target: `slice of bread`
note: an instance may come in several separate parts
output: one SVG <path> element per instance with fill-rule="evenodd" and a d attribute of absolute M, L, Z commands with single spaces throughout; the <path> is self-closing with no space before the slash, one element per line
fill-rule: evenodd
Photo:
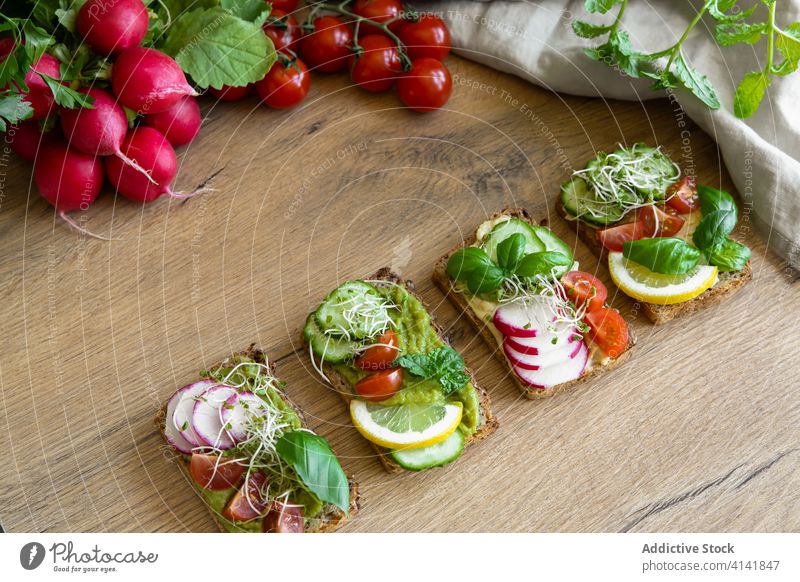
<path fill-rule="evenodd" d="M 720 301 L 734 293 L 752 278 L 752 270 L 749 260 L 742 270 L 737 272 L 720 272 L 718 282 L 712 287 L 693 299 L 672 305 L 661 305 L 644 302 L 639 303 L 644 314 L 653 324 L 660 325 L 685 314 L 690 314 Z M 603 263 L 607 265 L 607 251 L 600 241 L 596 228 L 569 215 L 559 198 L 556 204 L 559 214 L 576 229 L 580 239 L 588 246 Z"/>
<path fill-rule="evenodd" d="M 358 513 L 360 506 L 360 496 L 357 483 L 351 475 L 349 479 L 350 498 L 349 517 L 340 508 L 330 504 L 326 504 L 318 515 L 313 518 L 305 520 L 305 533 L 323 533 L 335 531 Z M 269 360 L 264 352 L 252 344 L 248 349 L 234 354 L 210 368 L 214 370 L 229 363 L 235 357 L 240 356 L 250 358 L 255 361 L 269 365 L 271 374 L 275 375 L 274 364 Z M 169 446 L 169 450 L 173 453 L 179 467 L 188 481 L 192 484 L 198 496 L 203 500 L 202 489 L 194 481 L 189 472 L 189 462 L 187 458 Z M 235 523 L 228 521 L 206 505 L 220 532 L 228 532 L 230 527 L 236 528 Z M 165 403 L 155 416 L 155 424 L 166 442 L 166 437 L 164 432 L 167 403 Z M 283 400 L 293 408 L 301 418 L 301 421 L 305 427 L 305 419 L 302 411 L 282 393 Z"/>
<path fill-rule="evenodd" d="M 447 273 L 446 269 L 449 258 L 453 253 L 463 248 L 478 243 L 475 232 L 469 239 L 451 249 L 435 263 L 432 278 L 434 282 L 446 296 L 470 321 L 496 356 L 509 370 L 511 378 L 515 383 L 524 396 L 530 399 L 537 399 L 546 398 L 584 382 L 616 367 L 628 358 L 635 341 L 632 334 L 625 350 L 618 358 L 612 359 L 605 365 L 596 365 L 577 379 L 550 387 L 546 389 L 532 387 L 520 380 L 513 370 L 501 347 L 490 330 L 491 323 L 482 320 L 470 306 L 467 297 L 455 287 L 455 283 Z M 509 208 L 493 214 L 486 220 L 493 220 L 502 216 L 509 216 L 523 220 L 533 225 L 547 226 L 547 220 L 534 221 L 526 210 L 521 208 Z"/>
<path fill-rule="evenodd" d="M 466 445 L 482 440 L 495 431 L 499 425 L 491 409 L 489 395 L 477 382 L 473 372 L 467 366 L 466 370 L 470 377 L 470 381 L 477 391 L 480 399 L 480 417 L 481 423 L 477 430 L 466 439 Z M 381 280 L 402 286 L 419 301 L 431 316 L 431 323 L 437 334 L 444 343 L 450 345 L 442 329 L 436 321 L 428 306 L 416 292 L 412 281 L 403 279 L 388 268 L 382 268 L 367 280 Z M 354 396 L 353 388 L 347 379 L 338 374 L 329 364 L 323 364 L 323 371 L 330 381 L 332 387 L 341 397 L 349 410 L 349 404 Z M 389 454 L 387 449 L 371 443 L 380 461 L 388 472 L 394 473 L 406 470 L 395 462 Z M 302 341 L 307 345 L 303 336 Z"/>

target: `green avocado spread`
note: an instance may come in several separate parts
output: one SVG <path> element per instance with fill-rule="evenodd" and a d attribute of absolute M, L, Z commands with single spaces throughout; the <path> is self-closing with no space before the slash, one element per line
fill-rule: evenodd
<path fill-rule="evenodd" d="M 392 311 L 392 318 L 398 339 L 400 354 L 426 354 L 445 345 L 433 326 L 429 314 L 421 302 L 404 288 L 397 285 L 389 285 L 376 288 L 398 308 Z M 389 399 L 380 402 L 380 404 L 390 406 L 394 405 L 439 402 L 461 402 L 463 406 L 462 418 L 460 428 L 465 435 L 470 435 L 476 431 L 480 424 L 480 401 L 476 390 L 471 383 L 467 383 L 463 388 L 445 397 L 437 380 L 433 379 L 423 379 L 405 373 L 401 389 Z M 333 368 L 353 386 L 368 374 L 354 366 L 352 362 L 334 364 Z"/>
<path fill-rule="evenodd" d="M 237 492 L 237 488 L 214 491 L 203 487 L 193 481 L 193 483 L 222 526 L 229 532 L 249 532 L 256 533 L 262 531 L 262 519 L 259 518 L 245 522 L 235 522 L 225 519 L 222 515 L 223 510 L 233 495 Z M 225 380 L 236 365 L 245 362 L 253 362 L 252 366 L 241 366 L 229 381 L 238 385 L 244 381 L 253 389 L 255 380 L 261 372 L 261 368 L 253 359 L 237 356 L 228 366 L 212 371 L 201 372 L 201 376 L 211 378 L 221 382 Z M 302 428 L 302 422 L 296 410 L 285 401 L 278 390 L 271 386 L 266 388 L 266 394 L 255 391 L 260 397 L 282 413 L 282 420 L 290 426 L 286 430 Z M 299 486 L 292 491 L 292 501 L 303 505 L 303 513 L 306 518 L 314 517 L 322 511 L 324 503 L 315 495 Z M 234 456 L 241 457 L 248 452 L 235 448 L 223 453 L 223 457 Z M 187 461 L 191 458 L 186 456 Z"/>

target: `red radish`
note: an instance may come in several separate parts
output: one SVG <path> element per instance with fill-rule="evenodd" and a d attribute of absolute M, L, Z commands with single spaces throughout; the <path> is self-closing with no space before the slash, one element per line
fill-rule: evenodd
<path fill-rule="evenodd" d="M 53 139 L 47 142 L 41 149 L 34 165 L 34 180 L 41 194 L 56 210 L 61 218 L 74 228 L 86 234 L 97 236 L 81 227 L 65 214 L 68 212 L 87 209 L 94 201 L 102 188 L 104 177 L 103 165 L 98 158 L 70 147 L 60 140 Z"/>
<path fill-rule="evenodd" d="M 227 404 L 229 399 L 236 396 L 237 392 L 235 388 L 223 385 L 219 385 L 208 389 L 201 398 L 196 401 L 192 416 L 192 425 L 196 433 L 206 445 L 222 450 L 229 449 L 235 444 L 224 429 L 221 415 L 223 406 Z"/>
<path fill-rule="evenodd" d="M 127 165 L 117 156 L 108 157 L 104 160 L 109 179 L 120 194 L 135 202 L 148 203 L 164 194 L 181 199 L 190 197 L 198 192 L 187 194 L 173 192 L 170 186 L 177 172 L 177 158 L 173 148 L 166 138 L 158 131 L 149 127 L 141 126 L 129 131 L 121 147 L 122 154 L 133 161 L 147 172 L 147 176 Z"/>
<path fill-rule="evenodd" d="M 555 328 L 554 330 L 548 329 L 543 329 L 540 334 L 535 337 L 526 337 L 528 338 L 506 336 L 504 340 L 512 349 L 518 352 L 529 355 L 541 355 L 562 347 L 566 345 L 572 345 L 580 335 L 576 328 L 565 324 L 552 324 Z"/>
<path fill-rule="evenodd" d="M 512 365 L 517 366 L 524 369 L 535 370 L 562 362 L 577 356 L 583 343 L 582 341 L 576 341 L 571 344 L 568 343 L 553 350 L 536 355 L 523 353 L 513 349 L 507 342 L 503 342 L 503 348 L 506 355 Z"/>
<path fill-rule="evenodd" d="M 186 95 L 197 95 L 193 88 L 189 85 L 183 72 L 177 62 L 166 54 L 151 48 L 135 47 L 124 51 L 119 55 L 112 68 L 111 81 L 113 90 L 123 105 L 140 113 L 149 114 L 165 111 Z"/>
<path fill-rule="evenodd" d="M 14 152 L 22 159 L 30 162 L 34 161 L 40 146 L 44 145 L 45 140 L 43 139 L 46 134 L 43 133 L 38 121 L 32 120 L 23 122 L 15 126 L 10 126 L 4 137 L 5 142 L 9 144 Z"/>
<path fill-rule="evenodd" d="M 515 373 L 523 382 L 532 387 L 545 389 L 560 384 L 574 380 L 580 377 L 586 368 L 589 356 L 589 351 L 585 344 L 581 343 L 581 347 L 576 357 L 567 359 L 557 363 L 535 370 L 527 370 L 518 366 L 513 367 Z"/>
<path fill-rule="evenodd" d="M 110 93 L 98 88 L 88 88 L 80 91 L 94 98 L 93 108 L 62 109 L 60 116 L 62 129 L 71 146 L 85 153 L 97 156 L 106 156 L 115 155 L 125 164 L 130 166 L 152 181 L 146 170 L 122 153 L 120 149 L 128 130 L 128 121 L 125 113 Z"/>
<path fill-rule="evenodd" d="M 178 426 L 175 423 L 175 414 L 179 406 L 183 394 L 189 386 L 187 386 L 175 392 L 168 402 L 165 417 L 164 434 L 168 442 L 178 451 L 185 454 L 192 454 L 192 448 L 197 444 L 188 441 L 181 433 Z"/>
<path fill-rule="evenodd" d="M 148 31 L 149 19 L 147 9 L 142 0 L 88 0 L 80 9 L 77 16 L 77 28 L 79 33 L 94 50 L 102 54 L 114 54 L 129 48 L 138 46 Z"/>
<path fill-rule="evenodd" d="M 192 446 L 201 446 L 205 444 L 196 433 L 191 424 L 192 417 L 194 406 L 198 398 L 202 396 L 206 391 L 212 387 L 217 385 L 217 382 L 210 380 L 202 380 L 183 387 L 178 390 L 173 397 L 178 396 L 178 401 L 171 418 L 174 425 L 182 438 L 189 442 Z M 166 422 L 170 423 L 170 418 L 168 414 Z"/>
<path fill-rule="evenodd" d="M 253 90 L 253 85 L 237 86 L 229 86 L 225 85 L 220 89 L 208 88 L 208 93 L 220 100 L 225 101 L 237 101 L 251 94 Z"/>
<path fill-rule="evenodd" d="M 60 65 L 58 60 L 50 54 L 44 53 L 25 75 L 25 82 L 29 89 L 24 100 L 28 102 L 33 109 L 33 115 L 30 119 L 40 119 L 46 117 L 50 113 L 54 106 L 55 102 L 52 92 L 40 75 L 37 73 L 41 73 L 56 79 L 60 79 Z"/>
<path fill-rule="evenodd" d="M 145 116 L 143 124 L 147 126 L 152 127 L 162 133 L 173 146 L 177 147 L 190 143 L 199 133 L 202 120 L 199 106 L 196 99 L 190 96 L 185 96 L 166 111 Z"/>
<path fill-rule="evenodd" d="M 539 330 L 546 329 L 553 316 L 552 300 L 543 296 L 538 296 L 530 298 L 516 300 L 501 305 L 495 312 L 493 319 L 495 326 L 505 335 L 516 337 L 536 337 Z"/>
<path fill-rule="evenodd" d="M 223 407 L 221 413 L 222 422 L 225 426 L 228 434 L 234 442 L 239 442 L 247 438 L 247 421 L 253 414 L 258 415 L 264 415 L 267 408 L 266 403 L 258 396 L 251 392 L 242 392 L 244 393 L 235 394 L 228 399 L 227 406 Z"/>

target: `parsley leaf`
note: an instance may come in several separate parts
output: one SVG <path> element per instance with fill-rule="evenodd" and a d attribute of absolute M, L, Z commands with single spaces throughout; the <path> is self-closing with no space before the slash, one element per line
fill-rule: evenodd
<path fill-rule="evenodd" d="M 0 97 L 0 131 L 5 132 L 9 125 L 15 125 L 33 115 L 33 110 L 31 106 L 27 101 L 23 101 L 24 97 L 21 93 L 10 92 Z"/>
<path fill-rule="evenodd" d="M 463 357 L 455 350 L 448 346 L 442 346 L 426 354 L 405 354 L 397 358 L 395 362 L 412 374 L 427 380 L 434 379 L 438 381 L 445 396 L 461 389 L 469 382 L 470 378 L 466 372 Z"/>
<path fill-rule="evenodd" d="M 67 108 L 87 107 L 91 108 L 94 100 L 91 96 L 74 90 L 67 86 L 63 85 L 57 80 L 45 74 L 39 73 L 39 75 L 45 82 L 53 94 L 55 101 L 59 106 Z"/>

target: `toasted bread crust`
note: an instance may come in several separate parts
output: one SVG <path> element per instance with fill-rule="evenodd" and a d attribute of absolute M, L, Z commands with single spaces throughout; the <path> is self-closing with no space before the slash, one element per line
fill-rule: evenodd
<path fill-rule="evenodd" d="M 688 301 L 670 305 L 661 305 L 644 302 L 639 303 L 644 314 L 654 325 L 661 325 L 677 317 L 693 313 L 719 302 L 734 293 L 752 278 L 752 268 L 749 260 L 740 272 L 720 272 L 718 282 L 712 287 L 695 298 Z M 596 228 L 569 215 L 559 198 L 556 205 L 559 215 L 572 225 L 577 232 L 580 238 L 602 262 L 606 263 L 607 251 L 600 241 Z"/>
<path fill-rule="evenodd" d="M 324 506 L 322 511 L 318 516 L 305 521 L 305 533 L 325 533 L 335 531 L 357 514 L 360 508 L 360 495 L 357 483 L 353 476 L 349 477 L 350 500 L 349 517 L 338 507 L 328 504 Z M 251 344 L 248 349 L 233 354 L 209 369 L 215 369 L 225 364 L 232 358 L 239 356 L 248 357 L 258 362 L 269 364 L 271 374 L 275 374 L 274 364 L 268 360 L 265 353 Z M 189 462 L 185 457 L 170 447 L 180 469 L 188 480 L 194 485 L 193 480 L 189 472 Z M 166 401 L 154 417 L 154 422 L 166 443 L 166 436 L 164 432 L 167 404 Z M 220 532 L 227 532 L 219 516 L 207 506 L 207 508 Z M 283 394 L 283 400 L 295 410 L 305 426 L 305 419 L 302 411 L 287 397 Z M 195 490 L 200 497 L 201 495 L 199 490 L 195 485 Z"/>
<path fill-rule="evenodd" d="M 467 367 L 466 370 L 470 377 L 470 381 L 478 392 L 480 400 L 482 423 L 475 433 L 469 436 L 466 440 L 467 445 L 484 439 L 496 430 L 499 425 L 492 411 L 488 394 L 476 381 L 473 371 Z M 382 268 L 368 279 L 373 280 L 382 280 L 397 284 L 402 286 L 419 301 L 431 316 L 431 322 L 437 334 L 444 343 L 449 344 L 442 329 L 436 321 L 427 304 L 416 292 L 413 282 L 402 278 L 388 268 Z M 323 371 L 329 379 L 332 387 L 340 396 L 347 406 L 353 398 L 353 389 L 349 382 L 339 374 L 328 364 L 323 364 Z M 391 473 L 407 471 L 393 460 L 386 449 L 371 443 L 380 461 L 386 470 Z M 304 336 L 301 340 L 307 345 Z"/>
<path fill-rule="evenodd" d="M 511 368 L 508 361 L 489 328 L 487 322 L 481 320 L 470 306 L 464 294 L 455 289 L 454 283 L 447 273 L 446 268 L 449 258 L 454 252 L 477 242 L 476 232 L 471 237 L 462 243 L 454 247 L 435 263 L 432 276 L 433 281 L 445 295 L 469 320 L 495 355 L 510 371 L 510 377 L 515 383 L 522 394 L 530 399 L 538 399 L 547 398 L 598 376 L 603 373 L 612 369 L 628 359 L 635 341 L 631 335 L 628 346 L 622 354 L 604 365 L 596 365 L 580 377 L 572 381 L 559 384 L 547 389 L 535 388 L 528 385 L 521 381 Z M 547 226 L 547 219 L 535 222 L 524 208 L 508 208 L 491 215 L 487 220 L 493 220 L 502 216 L 509 216 L 523 220 L 533 225 Z"/>

